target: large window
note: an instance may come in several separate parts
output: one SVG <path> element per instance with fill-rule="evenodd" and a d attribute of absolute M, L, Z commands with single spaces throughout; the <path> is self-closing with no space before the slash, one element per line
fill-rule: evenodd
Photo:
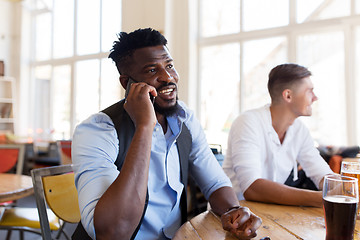
<path fill-rule="evenodd" d="M 360 144 L 360 102 L 357 90 L 360 86 L 360 76 L 358 68 L 360 61 L 360 23 L 360 0 L 352 0 L 233 0 L 224 2 L 204 0 L 199 0 L 199 85 L 201 90 L 199 114 L 201 122 L 206 132 L 209 143 L 222 144 L 226 149 L 229 128 L 234 118 L 240 113 L 249 109 L 260 107 L 270 102 L 270 98 L 267 89 L 268 72 L 277 65 L 288 62 L 294 62 L 308 67 L 313 74 L 312 78 L 315 88 L 315 93 L 320 98 L 313 106 L 313 116 L 301 118 L 309 128 L 313 137 L 319 144 L 336 145 L 340 146 Z"/>
<path fill-rule="evenodd" d="M 313 116 L 302 118 L 309 126 L 314 138 L 322 141 L 329 140 L 328 144 L 347 144 L 346 129 L 347 129 L 346 114 L 346 103 L 345 98 L 346 88 L 344 61 L 344 34 L 340 31 L 327 31 L 323 33 L 313 33 L 300 35 L 297 39 L 297 60 L 300 64 L 308 67 L 313 73 L 312 79 L 314 84 L 315 92 L 318 96 L 319 100 L 313 104 Z"/>
<path fill-rule="evenodd" d="M 237 114 L 239 109 L 239 101 L 234 101 L 234 99 L 239 99 L 238 85 L 239 73 L 238 69 L 240 57 L 240 49 L 239 44 L 235 43 L 233 44 L 227 44 L 204 47 L 200 56 L 202 65 L 201 66 L 202 71 L 201 78 L 202 79 L 200 88 L 201 100 L 201 116 L 208 116 L 202 123 L 204 128 L 215 130 L 212 132 L 208 132 L 208 135 L 215 133 L 212 137 L 219 140 L 226 141 L 227 136 L 223 132 L 228 130 L 232 121 Z M 225 102 L 229 104 L 224 104 Z"/>
<path fill-rule="evenodd" d="M 31 6 L 34 25 L 34 39 L 32 51 L 32 66 L 33 85 L 36 92 L 33 102 L 32 121 L 29 131 L 37 134 L 36 138 L 42 139 L 50 137 L 57 139 L 67 139 L 71 138 L 73 130 L 78 123 L 94 113 L 119 100 L 121 96 L 120 84 L 118 80 L 118 74 L 115 66 L 108 55 L 113 43 L 121 29 L 121 0 L 32 0 Z"/>

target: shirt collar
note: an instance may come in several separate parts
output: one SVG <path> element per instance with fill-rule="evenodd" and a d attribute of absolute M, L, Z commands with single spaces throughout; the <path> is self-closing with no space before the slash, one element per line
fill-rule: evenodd
<path fill-rule="evenodd" d="M 180 101 L 178 101 L 179 105 L 179 107 L 175 114 L 172 115 L 167 117 L 166 118 L 169 126 L 174 135 L 177 136 L 180 132 L 182 125 L 185 121 L 187 118 L 187 114 L 185 110 L 184 104 Z"/>
<path fill-rule="evenodd" d="M 280 144 L 280 141 L 278 135 L 272 125 L 272 121 L 270 109 L 270 104 L 268 104 L 264 106 L 265 111 L 264 112 L 264 116 L 263 116 L 266 122 L 267 130 L 268 134 L 271 135 L 272 140 L 277 143 Z M 283 142 L 283 145 L 290 141 L 292 141 L 291 140 L 293 136 L 293 126 L 296 120 L 295 120 L 293 124 L 289 126 L 289 127 L 286 132 L 285 138 Z"/>

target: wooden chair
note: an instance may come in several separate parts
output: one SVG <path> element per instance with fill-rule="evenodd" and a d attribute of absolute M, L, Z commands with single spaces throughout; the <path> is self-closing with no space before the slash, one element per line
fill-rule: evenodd
<path fill-rule="evenodd" d="M 41 235 L 39 218 L 37 216 L 37 208 L 28 208 L 16 207 L 15 203 L 8 202 L 6 203 L 0 203 L 1 207 L 0 208 L 1 215 L 0 222 L 0 230 L 6 230 L 7 234 L 6 239 L 10 239 L 13 230 L 19 231 L 20 239 L 24 239 L 24 232 L 30 232 Z M 8 172 L 16 167 L 16 174 L 22 174 L 24 162 L 24 156 L 25 146 L 21 144 L 0 144 L 0 158 L 1 162 L 0 167 L 0 172 Z M 47 211 L 50 217 L 51 227 L 52 230 L 59 230 L 60 226 L 58 218 L 50 211 Z"/>
<path fill-rule="evenodd" d="M 53 211 L 56 216 L 64 222 L 58 235 L 64 233 L 67 238 L 70 239 L 67 233 L 63 229 L 65 222 L 74 223 L 78 223 L 80 220 L 80 212 L 78 204 L 78 199 L 77 192 L 74 181 L 74 174 L 72 169 L 72 165 L 62 165 L 58 166 L 44 168 L 34 169 L 30 172 L 33 180 L 34 189 L 37 207 L 40 220 L 41 230 L 43 239 L 48 240 L 52 239 L 48 216 L 46 212 L 47 206 Z"/>

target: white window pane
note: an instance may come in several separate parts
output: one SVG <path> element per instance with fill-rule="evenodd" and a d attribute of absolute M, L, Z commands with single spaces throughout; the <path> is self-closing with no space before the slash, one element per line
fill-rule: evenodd
<path fill-rule="evenodd" d="M 315 20 L 332 18 L 345 16 L 350 14 L 350 0 L 330 0 L 332 1 L 326 0 L 297 0 L 297 7 L 298 11 L 297 16 L 297 21 L 300 22 Z"/>
<path fill-rule="evenodd" d="M 357 109 L 356 121 L 357 125 L 357 145 L 360 145 L 360 95 L 359 91 L 356 91 L 355 97 L 356 95 Z M 360 26 L 356 28 L 356 52 L 356 62 L 355 66 L 360 66 Z M 359 90 L 360 88 L 360 69 L 359 67 L 355 67 L 355 89 Z"/>
<path fill-rule="evenodd" d="M 52 70 L 50 65 L 46 65 L 44 66 L 39 66 L 35 67 L 35 78 L 40 79 L 44 79 L 49 80 L 51 77 L 51 70 Z"/>
<path fill-rule="evenodd" d="M 100 52 L 100 0 L 94 0 L 90 1 L 86 0 L 78 0 L 78 5 L 77 28 L 77 53 L 80 55 L 96 53 Z"/>
<path fill-rule="evenodd" d="M 212 36 L 226 34 L 235 33 L 240 31 L 240 0 L 228 0 L 224 1 L 212 0 L 202 0 L 200 8 L 200 21 L 201 25 L 200 29 L 201 36 L 207 37 Z"/>
<path fill-rule="evenodd" d="M 54 58 L 58 58 L 69 57 L 73 55 L 73 43 L 74 21 L 74 0 L 55 0 L 54 3 L 54 50 L 53 49 Z"/>
<path fill-rule="evenodd" d="M 272 68 L 279 64 L 287 63 L 287 41 L 285 37 L 272 38 L 245 42 L 244 45 L 243 55 L 244 55 L 243 61 L 244 71 L 243 69 L 244 76 L 242 96 L 242 111 L 254 108 L 260 107 L 270 102 L 270 97 L 267 90 L 268 74 Z"/>
<path fill-rule="evenodd" d="M 102 3 L 102 51 L 107 52 L 112 48 L 113 42 L 117 35 L 121 30 L 121 0 L 103 0 Z"/>
<path fill-rule="evenodd" d="M 283 26 L 289 24 L 289 0 L 243 0 L 243 30 L 248 31 L 269 28 Z"/>
<path fill-rule="evenodd" d="M 209 143 L 214 144 L 221 144 L 226 150 L 227 135 L 233 119 L 238 115 L 239 105 L 240 61 L 240 45 L 234 42 L 233 44 L 219 45 L 201 48 L 200 54 L 201 60 L 200 76 L 201 111 L 201 123 L 206 133 Z"/>
<path fill-rule="evenodd" d="M 53 106 L 53 118 L 52 116 L 53 124 L 53 128 L 54 132 L 53 135 L 55 139 L 70 139 L 71 137 L 70 133 L 71 109 L 71 69 L 69 65 L 61 66 L 54 67 L 53 72 L 53 92 L 52 96 Z"/>
<path fill-rule="evenodd" d="M 319 99 L 313 105 L 313 116 L 301 118 L 308 126 L 314 138 L 321 144 L 343 146 L 347 144 L 346 129 L 346 111 L 345 94 L 344 61 L 344 38 L 342 32 L 331 32 L 305 35 L 298 37 L 298 63 L 309 68 L 313 75 L 312 79 L 314 86 L 314 91 Z"/>
<path fill-rule="evenodd" d="M 45 136 L 45 133 L 50 133 L 50 111 L 51 107 L 50 102 L 50 88 L 51 70 L 51 66 L 48 65 L 44 66 L 39 66 L 35 68 L 35 85 L 34 102 L 35 100 L 34 106 L 35 106 L 33 114 L 34 114 L 34 129 L 33 133 L 34 133 L 33 139 L 36 141 L 47 140 L 49 136 Z"/>
<path fill-rule="evenodd" d="M 325 1 L 330 3 L 326 5 L 319 15 L 319 19 L 326 19 L 330 18 L 341 17 L 346 16 L 350 14 L 350 0 L 334 0 L 330 1 Z"/>
<path fill-rule="evenodd" d="M 119 74 L 115 65 L 115 63 L 113 63 L 111 59 L 103 59 L 101 62 L 101 94 L 100 109 L 104 109 L 109 106 L 117 102 L 121 99 L 121 92 L 123 97 L 124 95 L 124 90 L 121 91 L 122 87 L 119 80 Z"/>
<path fill-rule="evenodd" d="M 36 9 L 40 10 L 48 8 L 49 9 L 53 8 L 52 7 L 52 0 L 35 0 L 35 5 Z"/>
<path fill-rule="evenodd" d="M 49 13 L 46 13 L 36 16 L 36 34 L 35 44 L 36 48 L 36 53 L 35 51 L 36 60 L 40 61 L 43 60 L 47 60 L 51 58 L 51 14 Z"/>
<path fill-rule="evenodd" d="M 90 115 L 99 111 L 99 60 L 88 60 L 84 61 L 77 62 L 76 67 L 76 98 L 76 124 L 84 120 L 90 116 Z"/>
<path fill-rule="evenodd" d="M 304 22 L 312 20 L 314 20 L 314 18 L 317 14 L 319 12 L 320 6 L 324 1 L 325 0 L 298 0 L 296 1 L 297 13 L 297 22 L 301 23 Z"/>

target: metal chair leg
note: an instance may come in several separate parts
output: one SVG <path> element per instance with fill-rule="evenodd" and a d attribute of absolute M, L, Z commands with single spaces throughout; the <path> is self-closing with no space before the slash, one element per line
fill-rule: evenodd
<path fill-rule="evenodd" d="M 6 240 L 10 240 L 11 236 L 12 230 L 8 230 L 6 238 Z"/>
<path fill-rule="evenodd" d="M 20 238 L 20 240 L 24 240 L 24 231 L 20 230 L 19 232 Z"/>
<path fill-rule="evenodd" d="M 58 231 L 56 238 L 57 239 L 59 239 L 62 233 L 63 235 L 64 233 L 64 237 L 65 236 L 67 240 L 71 240 L 71 239 L 67 233 L 64 228 L 65 228 L 65 226 L 66 222 L 63 222 L 63 223 Z"/>

